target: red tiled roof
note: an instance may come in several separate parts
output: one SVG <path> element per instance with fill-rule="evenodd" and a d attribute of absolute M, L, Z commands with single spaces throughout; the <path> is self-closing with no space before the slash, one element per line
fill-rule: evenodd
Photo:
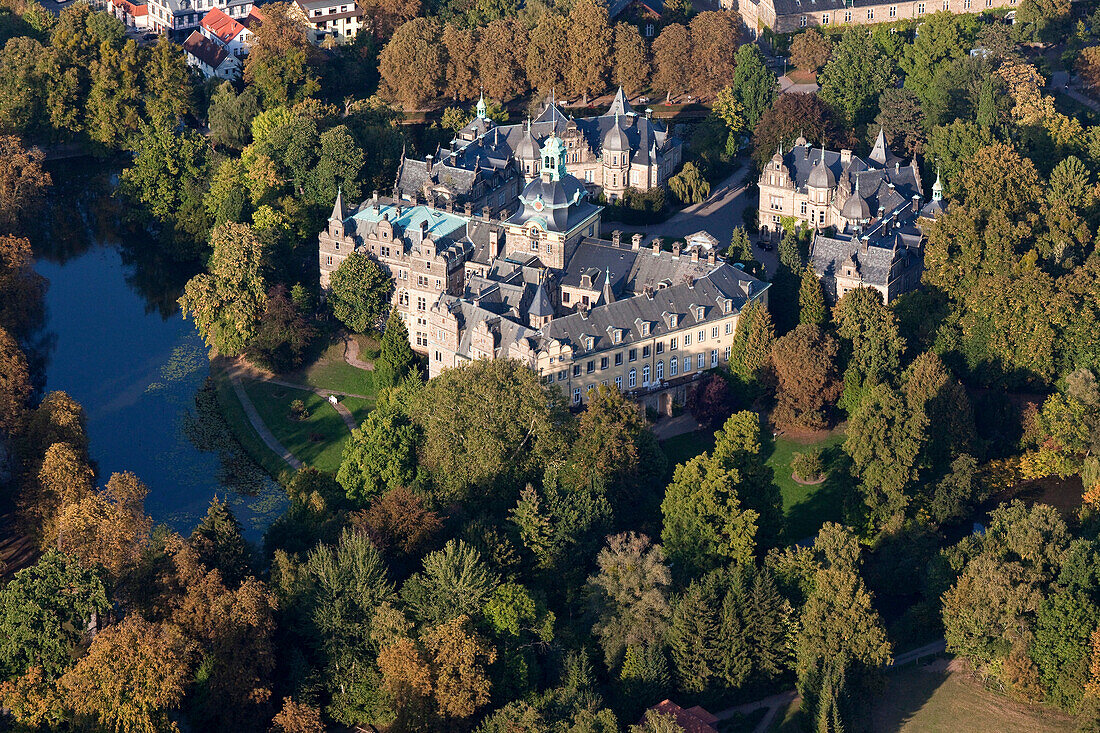
<path fill-rule="evenodd" d="M 262 12 L 257 7 L 253 6 L 247 16 L 238 21 L 246 28 L 255 32 L 254 24 L 255 25 L 263 22 L 264 18 Z"/>
<path fill-rule="evenodd" d="M 117 7 L 121 8 L 131 16 L 142 16 L 148 14 L 148 9 L 146 4 L 139 5 L 128 0 L 114 0 L 113 4 Z"/>
<path fill-rule="evenodd" d="M 718 719 L 699 705 L 685 710 L 670 700 L 666 699 L 651 708 L 659 713 L 672 716 L 680 727 L 687 733 L 717 733 L 716 723 Z"/>
<path fill-rule="evenodd" d="M 183 43 L 184 50 L 214 70 L 219 67 L 228 55 L 225 49 L 197 31 L 193 31 Z"/>
<path fill-rule="evenodd" d="M 135 5 L 131 15 L 135 17 L 142 17 L 148 15 L 148 4 L 142 4 L 140 5 Z"/>
<path fill-rule="evenodd" d="M 244 26 L 218 8 L 212 8 L 204 17 L 201 23 L 202 27 L 217 37 L 224 43 L 228 43 L 244 30 Z"/>

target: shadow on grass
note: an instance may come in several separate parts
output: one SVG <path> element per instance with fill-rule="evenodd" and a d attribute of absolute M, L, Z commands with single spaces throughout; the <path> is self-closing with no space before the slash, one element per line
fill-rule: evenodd
<path fill-rule="evenodd" d="M 806 487 L 809 491 L 806 498 L 786 508 L 786 522 L 782 536 L 783 543 L 792 544 L 811 539 L 826 521 L 844 522 L 847 508 L 851 500 L 853 487 L 850 471 L 851 461 L 839 443 L 824 448 L 822 458 L 828 476 L 821 485 Z"/>

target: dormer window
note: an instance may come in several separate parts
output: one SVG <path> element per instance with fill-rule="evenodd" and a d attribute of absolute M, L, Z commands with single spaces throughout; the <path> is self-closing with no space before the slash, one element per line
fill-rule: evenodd
<path fill-rule="evenodd" d="M 589 336 L 590 337 L 585 337 L 585 348 L 590 351 L 594 348 L 594 338 Z"/>
<path fill-rule="evenodd" d="M 650 326 L 649 322 L 643 322 L 641 326 L 642 335 L 647 337 L 650 333 Z"/>
<path fill-rule="evenodd" d="M 622 333 L 620 329 L 614 329 L 613 334 L 613 340 L 616 345 L 622 342 Z"/>
<path fill-rule="evenodd" d="M 669 324 L 670 328 L 677 328 L 677 314 L 670 314 L 669 319 Z"/>
<path fill-rule="evenodd" d="M 697 320 L 703 320 L 705 316 L 705 308 L 701 306 L 696 308 L 696 316 Z"/>

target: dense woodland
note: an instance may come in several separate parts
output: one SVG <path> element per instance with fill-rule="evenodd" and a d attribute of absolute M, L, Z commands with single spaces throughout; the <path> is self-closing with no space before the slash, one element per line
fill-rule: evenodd
<path fill-rule="evenodd" d="M 673 8 L 653 47 L 591 0 L 569 3 L 367 3 L 372 29 L 347 47 L 315 50 L 275 3 L 267 6 L 241 85 L 198 83 L 171 41 L 139 47 L 116 20 L 77 3 L 55 19 L 32 1 L 5 6 L 0 29 L 0 441 L 2 498 L 42 552 L 33 565 L 7 573 L 0 594 L 0 705 L 20 730 L 268 730 L 303 733 L 349 723 L 400 731 L 674 731 L 671 721 L 642 711 L 665 696 L 717 710 L 797 685 L 806 730 L 858 729 L 890 656 L 940 636 L 1001 692 L 1076 714 L 1083 731 L 1100 727 L 1100 150 L 1100 128 L 1047 94 L 1043 77 L 1059 64 L 1094 69 L 1099 18 L 1072 15 L 1068 2 L 1023 0 L 1016 25 L 938 14 L 913 28 L 796 36 L 790 50 L 800 67 L 820 70 L 821 95 L 779 94 L 756 45 L 737 46 L 738 17 Z M 702 381 L 689 407 L 715 430 L 713 448 L 674 466 L 636 408 L 614 390 L 599 390 L 580 415 L 516 362 L 478 362 L 423 383 L 399 319 L 388 317 L 388 281 L 368 257 L 349 257 L 324 304 L 316 290 L 316 236 L 339 187 L 350 201 L 391 183 L 402 145 L 419 143 L 390 104 L 458 103 L 452 122 L 482 85 L 498 103 L 553 87 L 580 98 L 623 87 L 712 97 L 713 115 L 687 132 L 691 189 L 735 157 L 746 134 L 754 166 L 799 136 L 864 150 L 882 125 L 900 154 L 920 156 L 928 185 L 941 172 L 950 210 L 928 230 L 924 287 L 886 307 L 872 290 L 854 290 L 830 308 L 805 260 L 806 239 L 794 231 L 781 243 L 770 308 L 752 305 L 740 316 L 731 368 Z M 131 473 L 100 476 L 89 458 L 83 408 L 62 392 L 43 393 L 35 349 L 45 283 L 34 271 L 30 240 L 51 182 L 41 150 L 77 144 L 109 165 L 124 160 L 118 194 L 161 258 L 194 267 L 180 302 L 212 347 L 281 372 L 299 364 L 335 327 L 383 332 L 377 406 L 353 436 L 335 476 L 308 468 L 282 478 L 291 505 L 254 547 L 221 501 L 186 538 L 155 523 L 144 512 L 145 485 Z M 773 470 L 766 463 L 774 430 L 813 432 L 847 422 L 842 458 L 827 466 L 810 450 L 794 467 L 805 478 L 827 471 L 841 489 L 843 523 L 825 523 L 814 537 L 790 536 Z M 1071 495 L 1072 510 L 1013 499 L 1038 483 Z M 737 230 L 727 256 L 756 268 L 746 231 Z M 1056 58 L 1030 43 L 1055 40 Z"/>

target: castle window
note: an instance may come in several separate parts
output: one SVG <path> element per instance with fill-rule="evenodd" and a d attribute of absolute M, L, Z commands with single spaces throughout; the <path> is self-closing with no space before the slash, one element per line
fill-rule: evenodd
<path fill-rule="evenodd" d="M 872 9 L 868 9 L 867 12 L 867 19 L 869 20 L 873 20 L 874 18 L 874 10 Z"/>
<path fill-rule="evenodd" d="M 339 242 L 335 242 L 334 245 L 334 247 L 335 251 L 339 251 L 340 247 L 340 246 Z M 339 236 L 339 235 L 340 234 L 336 235 Z"/>
<path fill-rule="evenodd" d="M 647 364 L 643 366 L 642 376 L 643 380 L 643 386 L 648 386 L 650 381 L 650 366 Z"/>
<path fill-rule="evenodd" d="M 586 373 L 593 373 L 595 370 L 595 360 L 589 360 L 586 365 Z"/>
<path fill-rule="evenodd" d="M 690 333 L 688 333 L 684 335 L 684 346 L 687 347 L 691 345 L 692 341 L 692 337 Z"/>
<path fill-rule="evenodd" d="M 852 14 L 850 10 L 844 12 L 844 22 L 851 22 L 852 18 Z"/>
<path fill-rule="evenodd" d="M 897 13 L 897 6 L 890 6 L 889 9 L 889 17 L 891 18 L 895 18 Z"/>
<path fill-rule="evenodd" d="M 333 259 L 331 255 L 327 255 L 329 256 L 326 256 L 326 265 L 331 267 L 333 263 Z"/>
<path fill-rule="evenodd" d="M 664 353 L 664 342 L 658 342 L 656 345 L 656 354 L 660 355 L 660 354 Z"/>
<path fill-rule="evenodd" d="M 669 318 L 669 324 L 671 328 L 675 328 L 677 325 L 677 314 L 671 314 Z"/>
<path fill-rule="evenodd" d="M 630 349 L 628 353 L 628 361 L 633 362 L 637 360 L 637 349 Z"/>
<path fill-rule="evenodd" d="M 623 379 L 621 375 L 615 377 L 615 386 L 617 390 L 622 391 L 623 383 Z"/>
<path fill-rule="evenodd" d="M 573 389 L 573 400 L 574 404 L 579 404 L 581 400 L 581 389 L 578 387 Z"/>
<path fill-rule="evenodd" d="M 609 366 L 609 357 L 602 357 L 600 361 L 600 371 L 606 370 Z"/>
<path fill-rule="evenodd" d="M 711 352 L 711 368 L 717 367 L 719 362 L 718 357 L 718 350 L 714 348 Z"/>
<path fill-rule="evenodd" d="M 670 351 L 678 348 L 678 338 L 674 337 L 670 339 L 669 348 Z M 689 341 L 685 341 L 685 345 L 687 345 Z"/>
<path fill-rule="evenodd" d="M 563 381 L 567 378 L 568 372 L 568 370 L 563 370 L 559 372 L 558 373 L 557 377 L 558 381 Z"/>
<path fill-rule="evenodd" d="M 696 314 L 697 320 L 703 320 L 705 316 L 705 307 L 697 307 Z"/>
<path fill-rule="evenodd" d="M 658 382 L 664 378 L 664 361 L 658 361 L 656 365 L 656 370 L 655 375 Z"/>
<path fill-rule="evenodd" d="M 594 343 L 594 339 L 591 337 L 585 337 L 585 346 L 586 350 L 592 350 Z"/>
<path fill-rule="evenodd" d="M 828 25 L 830 20 L 830 17 L 828 13 L 824 13 L 823 15 L 822 13 L 822 25 Z"/>
<path fill-rule="evenodd" d="M 652 37 L 654 33 L 654 24 L 648 22 L 645 27 L 645 36 L 648 38 Z"/>
<path fill-rule="evenodd" d="M 723 354 L 723 359 L 728 362 L 730 358 L 731 354 L 731 346 L 725 346 Z"/>
<path fill-rule="evenodd" d="M 697 365 L 700 370 L 705 368 L 706 359 L 706 355 L 704 353 L 700 353 L 697 357 Z"/>
<path fill-rule="evenodd" d="M 613 341 L 617 344 L 621 343 L 622 339 L 622 332 L 618 329 L 614 329 L 613 334 Z"/>
<path fill-rule="evenodd" d="M 701 343 L 705 341 L 705 330 L 699 330 L 697 336 L 697 343 Z"/>
<path fill-rule="evenodd" d="M 570 295 L 568 292 L 564 291 L 562 293 L 562 300 L 563 304 L 571 302 L 570 301 Z"/>
<path fill-rule="evenodd" d="M 628 374 L 628 387 L 632 389 L 636 387 L 636 379 L 637 373 L 636 369 L 632 368 Z"/>
<path fill-rule="evenodd" d="M 807 23 L 807 16 L 804 15 L 800 17 L 799 22 L 799 26 L 802 27 L 806 27 Z"/>
<path fill-rule="evenodd" d="M 803 201 L 800 206 L 800 211 L 802 215 L 806 215 L 807 213 L 807 202 Z"/>
<path fill-rule="evenodd" d="M 623 364 L 623 352 L 617 352 L 614 356 L 614 360 L 615 366 L 619 366 Z"/>
<path fill-rule="evenodd" d="M 582 368 L 580 364 L 575 364 L 573 367 L 573 377 L 579 377 L 581 374 Z"/>
<path fill-rule="evenodd" d="M 692 364 L 692 360 L 691 356 L 684 357 L 684 368 L 683 370 L 685 374 L 691 371 Z"/>
<path fill-rule="evenodd" d="M 676 376 L 678 372 L 678 359 L 669 359 L 669 376 L 672 377 Z"/>
<path fill-rule="evenodd" d="M 719 337 L 719 330 L 718 326 L 713 326 L 711 329 L 711 339 L 715 339 Z"/>

